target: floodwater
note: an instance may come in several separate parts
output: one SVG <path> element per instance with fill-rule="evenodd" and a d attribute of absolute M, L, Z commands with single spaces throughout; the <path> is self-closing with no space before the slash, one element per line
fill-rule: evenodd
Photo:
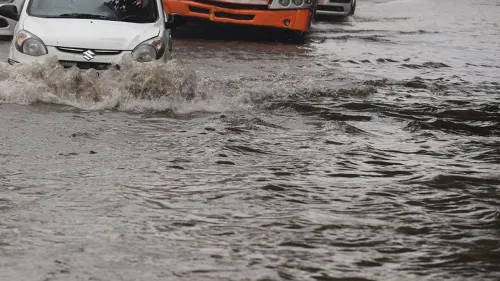
<path fill-rule="evenodd" d="M 407 280 L 500 280 L 500 2 L 493 0 L 359 0 L 356 15 L 346 22 L 317 22 L 305 44 L 236 39 L 216 30 L 198 32 L 220 40 L 178 35 L 174 41 L 175 61 L 164 67 L 126 64 L 121 72 L 107 72 L 101 78 L 57 68 L 53 63 L 12 68 L 3 62 L 0 68 L 0 280 L 32 281 L 81 280 L 268 280 L 326 281 Z M 1 42 L 0 59 L 5 63 L 9 42 Z M 235 33 L 244 39 L 245 32 Z"/>

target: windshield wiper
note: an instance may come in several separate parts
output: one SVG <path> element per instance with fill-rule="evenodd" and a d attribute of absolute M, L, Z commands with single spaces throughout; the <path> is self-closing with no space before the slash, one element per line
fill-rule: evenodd
<path fill-rule="evenodd" d="M 95 19 L 112 20 L 116 20 L 115 18 L 107 17 L 109 16 L 91 14 L 81 13 L 67 13 L 65 14 L 61 14 L 58 16 L 56 17 L 63 18 L 74 18 L 91 19 Z"/>
<path fill-rule="evenodd" d="M 154 18 L 150 17 L 151 16 L 135 15 L 127 15 L 116 19 L 120 21 L 131 22 L 147 22 L 154 21 Z"/>

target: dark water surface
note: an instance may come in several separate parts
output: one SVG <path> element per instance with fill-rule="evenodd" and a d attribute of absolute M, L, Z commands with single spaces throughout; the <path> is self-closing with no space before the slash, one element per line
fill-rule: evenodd
<path fill-rule="evenodd" d="M 46 281 L 61 280 L 309 280 L 313 281 L 404 280 L 500 280 L 500 2 L 493 0 L 358 0 L 357 15 L 346 22 L 316 22 L 313 33 L 304 45 L 256 41 L 223 41 L 186 38 L 175 40 L 176 61 L 168 66 L 124 66 L 125 71 L 107 73 L 100 79 L 53 67 L 55 63 L 18 67 L 0 65 L 0 280 Z M 8 42 L 3 42 L 0 53 L 3 62 L 8 54 Z"/>

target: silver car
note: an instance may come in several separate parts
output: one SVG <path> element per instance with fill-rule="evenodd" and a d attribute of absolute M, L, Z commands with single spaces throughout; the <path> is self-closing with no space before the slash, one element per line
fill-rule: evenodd
<path fill-rule="evenodd" d="M 17 23 L 17 21 L 1 16 L 0 17 L 0 36 L 9 36 L 7 37 L 13 36 L 15 26 Z M 21 8 L 24 3 L 25 0 L 0 0 L 0 7 L 1 7 L 7 4 L 14 5 L 17 7 L 17 8 L 19 12 Z"/>
<path fill-rule="evenodd" d="M 356 0 L 318 0 L 316 14 L 322 16 L 326 16 L 345 17 L 353 15 L 355 11 L 356 7 Z"/>

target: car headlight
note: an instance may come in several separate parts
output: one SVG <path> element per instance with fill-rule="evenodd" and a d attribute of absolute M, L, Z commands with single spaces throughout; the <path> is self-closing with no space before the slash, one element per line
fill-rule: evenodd
<path fill-rule="evenodd" d="M 299 8 L 306 9 L 311 9 L 313 5 L 313 0 L 273 0 L 269 6 L 269 9 L 275 9 L 273 10 L 280 9 L 295 9 Z"/>
<path fill-rule="evenodd" d="M 133 59 L 139 62 L 147 62 L 160 59 L 164 54 L 166 49 L 166 45 L 162 38 L 158 37 L 153 38 L 141 43 L 132 51 L 132 55 Z"/>
<path fill-rule="evenodd" d="M 47 49 L 45 45 L 40 38 L 36 36 L 25 30 L 22 30 L 17 33 L 15 40 L 15 46 L 18 51 L 31 56 L 39 56 L 47 54 Z"/>
<path fill-rule="evenodd" d="M 290 0 L 279 0 L 279 4 L 284 7 L 288 7 L 290 4 Z"/>

